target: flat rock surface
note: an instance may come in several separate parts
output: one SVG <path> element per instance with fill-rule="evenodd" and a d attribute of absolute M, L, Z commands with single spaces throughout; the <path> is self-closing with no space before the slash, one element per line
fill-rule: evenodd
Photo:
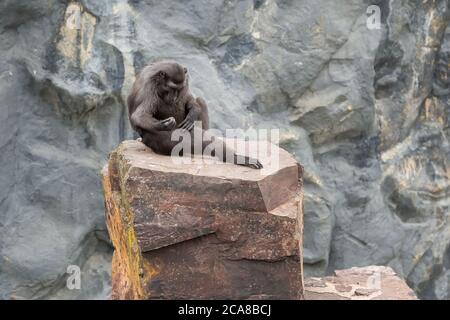
<path fill-rule="evenodd" d="M 192 157 L 170 157 L 157 154 L 153 152 L 141 142 L 134 140 L 130 140 L 122 142 L 123 153 L 126 161 L 129 161 L 132 166 L 144 169 L 175 173 L 184 173 L 196 176 L 213 177 L 225 179 L 235 179 L 253 181 L 260 181 L 269 176 L 277 174 L 282 170 L 286 168 L 297 168 L 297 162 L 291 154 L 285 150 L 265 141 L 260 142 L 252 141 L 245 142 L 237 139 L 234 144 L 232 139 L 224 139 L 231 146 L 241 154 L 245 153 L 240 151 L 248 151 L 247 155 L 258 158 L 263 165 L 263 169 L 257 170 L 242 166 L 238 166 L 228 163 L 223 163 L 213 158 L 207 156 L 203 157 L 195 155 Z"/>
<path fill-rule="evenodd" d="M 356 267 L 348 269 L 335 271 L 335 276 L 317 278 L 313 277 L 305 279 L 305 299 L 308 300 L 416 300 L 417 298 L 415 294 L 401 278 L 389 267 L 380 266 L 370 266 L 366 267 Z"/>

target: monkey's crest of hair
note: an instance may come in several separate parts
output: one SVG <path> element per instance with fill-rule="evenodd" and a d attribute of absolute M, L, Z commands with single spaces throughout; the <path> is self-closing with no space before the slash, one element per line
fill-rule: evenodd
<path fill-rule="evenodd" d="M 162 78 L 160 78 L 160 72 L 164 72 L 167 73 L 171 71 L 174 71 L 174 69 L 184 70 L 185 75 L 187 76 L 186 69 L 187 71 L 187 69 L 174 60 L 161 60 L 152 63 L 145 67 L 142 71 L 142 72 L 146 71 L 146 77 L 153 80 L 156 79 L 158 80 Z"/>
<path fill-rule="evenodd" d="M 186 68 L 177 62 L 173 60 L 160 60 L 152 63 L 146 66 L 140 73 L 137 78 L 142 80 L 144 84 L 145 90 L 149 93 L 155 96 L 155 98 L 160 98 L 158 90 L 161 88 L 161 84 L 164 82 L 165 78 L 162 74 L 166 75 L 179 73 L 184 74 L 184 78 L 185 84 L 183 90 L 181 90 L 185 92 L 189 90 L 189 77 Z"/>

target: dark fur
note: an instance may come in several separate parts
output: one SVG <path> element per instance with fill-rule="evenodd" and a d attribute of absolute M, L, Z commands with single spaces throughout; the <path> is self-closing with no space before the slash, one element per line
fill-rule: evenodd
<path fill-rule="evenodd" d="M 171 135 L 173 130 L 180 128 L 190 131 L 197 130 L 193 125 L 194 121 L 201 121 L 203 130 L 209 129 L 208 109 L 205 101 L 201 98 L 194 98 L 189 89 L 187 69 L 173 61 L 161 61 L 145 66 L 134 83 L 127 101 L 130 121 L 133 128 L 141 136 L 143 143 L 157 153 L 169 155 L 178 141 L 171 141 Z M 238 156 L 222 142 L 223 156 L 220 160 L 226 161 L 226 154 L 232 154 L 232 162 L 256 168 L 262 167 L 258 160 L 247 157 Z M 212 141 L 204 141 L 203 149 Z"/>

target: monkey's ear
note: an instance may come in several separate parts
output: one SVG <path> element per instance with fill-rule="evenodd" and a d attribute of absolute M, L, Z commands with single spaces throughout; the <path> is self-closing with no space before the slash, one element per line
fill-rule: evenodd
<path fill-rule="evenodd" d="M 188 68 L 184 67 L 184 73 L 186 74 L 188 70 L 186 69 Z"/>
<path fill-rule="evenodd" d="M 166 73 L 164 71 L 160 71 L 159 74 L 159 76 L 163 78 L 166 77 Z"/>

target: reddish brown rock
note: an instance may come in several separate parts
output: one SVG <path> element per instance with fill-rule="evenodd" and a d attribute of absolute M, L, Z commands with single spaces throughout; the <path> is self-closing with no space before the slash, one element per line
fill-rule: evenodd
<path fill-rule="evenodd" d="M 399 278 L 390 267 L 378 266 L 370 266 L 366 267 L 357 267 L 344 270 L 339 270 L 335 272 L 335 276 L 319 278 L 309 278 L 305 280 L 305 299 L 308 300 L 416 300 L 417 298 L 415 294 L 400 277 Z"/>
<path fill-rule="evenodd" d="M 301 299 L 303 294 L 301 241 L 302 227 L 302 199 L 301 168 L 289 153 L 270 144 L 270 154 L 259 158 L 265 168 L 261 171 L 230 164 L 206 164 L 196 157 L 192 163 L 177 164 L 169 157 L 155 154 L 141 143 L 136 141 L 124 141 L 111 155 L 108 163 L 102 171 L 106 208 L 106 219 L 109 232 L 115 248 L 113 263 L 113 299 L 249 299 Z M 246 142 L 255 146 L 257 142 Z"/>

